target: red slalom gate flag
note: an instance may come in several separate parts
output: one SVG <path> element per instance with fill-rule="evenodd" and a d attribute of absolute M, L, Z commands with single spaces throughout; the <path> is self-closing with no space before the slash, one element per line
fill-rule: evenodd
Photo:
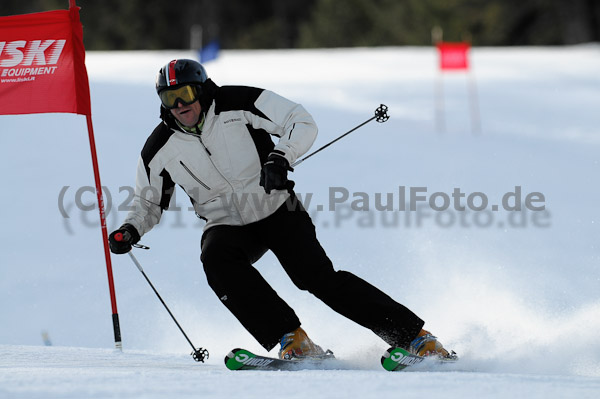
<path fill-rule="evenodd" d="M 471 46 L 465 42 L 459 42 L 455 43 L 449 42 L 440 42 L 436 45 L 440 56 L 440 70 L 469 70 L 468 53 Z"/>
<path fill-rule="evenodd" d="M 79 17 L 79 7 L 73 6 L 68 10 L 60 10 L 30 14 L 0 17 L 0 115 L 62 112 L 91 115 L 88 75 L 85 66 L 85 55 L 82 26 Z"/>
<path fill-rule="evenodd" d="M 89 84 L 85 62 L 85 49 L 83 43 L 83 31 L 79 16 L 79 8 L 74 0 L 69 0 L 69 10 L 60 10 L 22 15 L 0 17 L 0 115 L 30 114 L 37 113 L 74 113 L 86 116 L 99 211 L 112 311 L 113 326 L 116 348 L 122 349 L 120 330 L 109 247 L 104 204 L 91 115 Z"/>

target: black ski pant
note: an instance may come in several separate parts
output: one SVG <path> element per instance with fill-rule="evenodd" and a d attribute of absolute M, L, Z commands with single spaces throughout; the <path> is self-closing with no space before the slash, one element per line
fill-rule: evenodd
<path fill-rule="evenodd" d="M 424 322 L 411 311 L 362 279 L 347 271 L 336 271 L 316 237 L 315 228 L 308 214 L 293 195 L 272 215 L 260 221 L 242 226 L 214 226 L 203 233 L 201 259 L 209 284 L 221 301 L 267 351 L 275 347 L 283 335 L 296 329 L 301 324 L 293 309 L 279 296 L 252 265 L 269 249 L 273 252 L 295 285 L 302 290 L 307 290 L 340 314 L 371 330 L 391 346 L 407 347 L 420 331 Z"/>

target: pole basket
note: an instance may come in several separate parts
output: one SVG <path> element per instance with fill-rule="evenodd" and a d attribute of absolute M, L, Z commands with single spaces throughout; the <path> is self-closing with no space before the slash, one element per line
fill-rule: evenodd
<path fill-rule="evenodd" d="M 203 362 L 207 359 L 209 358 L 209 353 L 207 349 L 201 348 L 197 348 L 191 354 L 194 360 L 198 362 Z"/>
<path fill-rule="evenodd" d="M 380 123 L 386 122 L 389 118 L 389 115 L 387 114 L 388 108 L 386 105 L 382 104 L 375 110 L 375 113 L 376 121 Z"/>

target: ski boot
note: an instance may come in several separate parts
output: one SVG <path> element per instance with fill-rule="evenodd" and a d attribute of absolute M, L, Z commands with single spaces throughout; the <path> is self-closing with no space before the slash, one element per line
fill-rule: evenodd
<path fill-rule="evenodd" d="M 423 357 L 435 356 L 442 360 L 457 360 L 458 357 L 454 351 L 448 352 L 443 346 L 429 331 L 422 329 L 418 335 L 411 343 L 408 349 L 410 353 Z"/>
<path fill-rule="evenodd" d="M 285 360 L 298 360 L 314 358 L 319 359 L 328 356 L 326 352 L 321 347 L 317 345 L 309 338 L 304 330 L 300 327 L 291 332 L 284 335 L 280 341 L 281 347 L 279 351 L 279 358 Z"/>

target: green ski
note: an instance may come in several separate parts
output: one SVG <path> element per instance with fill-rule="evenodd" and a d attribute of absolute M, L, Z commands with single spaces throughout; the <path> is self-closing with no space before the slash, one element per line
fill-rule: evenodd
<path fill-rule="evenodd" d="M 326 366 L 331 366 L 330 361 L 335 359 L 332 352 L 328 351 L 324 357 L 320 358 L 313 358 L 302 360 L 286 360 L 258 355 L 244 349 L 236 348 L 229 352 L 225 358 L 225 364 L 228 369 L 233 370 L 295 370 L 332 368 Z"/>
<path fill-rule="evenodd" d="M 384 354 L 381 359 L 382 366 L 389 371 L 400 371 L 406 368 L 406 367 L 413 366 L 422 362 L 426 358 L 416 355 L 412 354 L 406 350 L 401 348 L 396 347 L 392 347 L 387 350 Z"/>
<path fill-rule="evenodd" d="M 425 360 L 431 358 L 420 356 L 413 354 L 402 348 L 396 347 L 390 347 L 384 354 L 381 359 L 381 363 L 384 369 L 391 371 L 401 371 L 408 367 L 411 367 L 419 364 Z M 442 363 L 452 363 L 458 361 L 458 357 L 452 350 L 447 357 L 434 357 L 433 360 Z"/>

